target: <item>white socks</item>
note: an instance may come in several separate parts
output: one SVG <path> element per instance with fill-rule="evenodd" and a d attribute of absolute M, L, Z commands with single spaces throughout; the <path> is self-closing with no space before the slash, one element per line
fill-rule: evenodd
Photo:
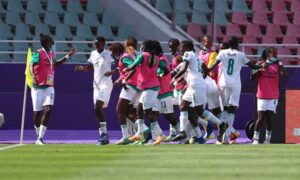
<path fill-rule="evenodd" d="M 151 138 L 156 139 L 157 135 L 160 136 L 163 134 L 162 130 L 159 125 L 157 121 L 156 121 L 152 123 L 151 124 L 151 129 L 152 137 L 153 135 L 155 136 Z"/>
<path fill-rule="evenodd" d="M 266 144 L 270 144 L 271 137 L 272 131 L 270 131 L 266 130 L 266 135 L 264 144 L 265 143 Z"/>
<path fill-rule="evenodd" d="M 180 130 L 181 132 L 185 130 L 185 122 L 189 121 L 188 120 L 188 111 L 183 111 L 181 112 L 180 113 Z"/>
<path fill-rule="evenodd" d="M 121 125 L 121 129 L 123 138 L 128 138 L 129 137 L 129 133 L 128 126 L 126 125 Z"/>
<path fill-rule="evenodd" d="M 144 129 L 144 119 L 137 119 L 136 124 L 137 122 L 138 129 L 137 127 L 138 131 L 137 129 L 137 134 L 141 135 L 142 133 L 143 135 Z"/>
<path fill-rule="evenodd" d="M 100 122 L 99 125 L 100 126 L 99 131 L 99 135 L 104 134 L 102 133 L 107 134 L 107 131 L 106 122 Z"/>
<path fill-rule="evenodd" d="M 39 134 L 38 135 L 38 139 L 39 139 L 43 138 L 47 129 L 47 127 L 43 125 L 40 125 Z"/>
<path fill-rule="evenodd" d="M 217 125 L 220 125 L 221 123 L 221 121 L 210 112 L 206 110 L 205 109 L 202 115 L 204 118 L 207 118 L 207 120 Z"/>
<path fill-rule="evenodd" d="M 207 127 L 208 123 L 208 122 L 199 117 L 198 119 L 198 123 L 205 127 Z"/>
<path fill-rule="evenodd" d="M 39 135 L 40 127 L 34 126 L 36 133 L 37 138 Z"/>
<path fill-rule="evenodd" d="M 170 129 L 170 134 L 173 135 L 177 133 L 178 131 L 179 133 L 180 128 L 178 123 L 177 122 L 176 126 L 174 126 L 170 124 L 170 128 L 169 131 Z"/>
<path fill-rule="evenodd" d="M 228 113 L 227 117 L 225 121 L 228 125 L 228 129 L 226 130 L 226 134 L 228 137 L 231 132 L 235 132 L 235 128 L 234 130 L 233 125 L 235 116 L 236 115 L 232 113 Z"/>
<path fill-rule="evenodd" d="M 193 127 L 194 132 L 195 130 L 196 136 L 198 138 L 202 137 L 202 134 L 199 126 L 195 126 L 197 127 Z"/>

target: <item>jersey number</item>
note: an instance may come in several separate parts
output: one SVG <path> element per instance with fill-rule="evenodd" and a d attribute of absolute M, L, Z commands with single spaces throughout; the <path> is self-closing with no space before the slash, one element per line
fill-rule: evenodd
<path fill-rule="evenodd" d="M 229 59 L 228 64 L 227 73 L 228 75 L 232 75 L 233 74 L 234 64 L 234 59 L 230 58 L 232 59 Z"/>

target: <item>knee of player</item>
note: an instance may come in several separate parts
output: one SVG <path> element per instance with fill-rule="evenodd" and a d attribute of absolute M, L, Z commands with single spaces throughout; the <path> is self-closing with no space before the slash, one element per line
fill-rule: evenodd
<path fill-rule="evenodd" d="M 237 107 L 235 106 L 228 106 L 227 109 L 228 113 L 230 113 L 235 114 Z"/>
<path fill-rule="evenodd" d="M 217 115 L 221 113 L 221 111 L 220 107 L 219 107 L 212 109 L 212 113 L 215 115 Z"/>
<path fill-rule="evenodd" d="M 52 110 L 51 106 L 45 106 L 43 109 L 43 113 L 48 114 L 50 114 Z"/>

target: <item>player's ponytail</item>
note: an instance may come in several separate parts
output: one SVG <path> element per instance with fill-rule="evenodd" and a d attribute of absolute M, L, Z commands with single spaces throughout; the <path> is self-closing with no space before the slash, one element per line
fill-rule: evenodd
<path fill-rule="evenodd" d="M 149 67 L 153 67 L 155 63 L 155 55 L 153 49 L 153 41 L 151 40 L 145 40 L 145 42 L 144 40 L 142 44 L 143 48 L 143 52 L 147 52 L 151 54 L 152 55 L 148 58 L 147 62 L 149 66 Z"/>

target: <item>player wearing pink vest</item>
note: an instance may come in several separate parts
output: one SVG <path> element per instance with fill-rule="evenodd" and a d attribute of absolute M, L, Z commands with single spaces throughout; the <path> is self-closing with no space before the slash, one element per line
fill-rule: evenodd
<path fill-rule="evenodd" d="M 161 113 L 162 113 L 168 121 L 172 127 L 175 131 L 170 131 L 170 136 L 166 137 L 165 141 L 171 141 L 173 137 L 175 137 L 179 131 L 179 123 L 178 123 L 174 113 L 173 89 L 171 88 L 170 83 L 172 79 L 171 75 L 169 72 L 168 74 L 164 76 L 164 72 L 160 71 L 162 69 L 159 69 L 158 75 L 159 73 L 160 89 L 159 94 L 157 98 L 157 102 L 155 107 L 153 110 L 156 117 L 157 119 L 160 112 Z M 166 67 L 170 73 L 170 66 L 168 59 L 163 53 L 162 47 L 158 41 L 154 41 L 154 54 L 158 56 L 162 62 L 163 61 L 166 65 Z"/>
<path fill-rule="evenodd" d="M 269 144 L 271 139 L 272 127 L 272 121 L 274 120 L 276 112 L 276 108 L 278 103 L 279 93 L 279 74 L 286 76 L 282 63 L 277 59 L 277 52 L 275 48 L 271 47 L 264 50 L 260 60 L 257 64 L 262 64 L 266 62 L 270 64 L 269 66 L 259 70 L 255 71 L 251 74 L 251 78 L 258 77 L 257 99 L 257 109 L 258 115 L 257 119 L 255 123 L 254 131 L 253 144 L 259 144 L 259 132 L 263 122 L 267 121 L 267 127 L 265 139 L 264 143 Z"/>
<path fill-rule="evenodd" d="M 137 116 L 138 130 L 137 134 L 129 139 L 135 141 L 140 141 L 144 140 L 143 129 L 144 131 L 144 114 L 150 120 L 152 129 L 151 127 L 152 134 L 156 134 L 157 138 L 154 144 L 160 144 L 164 139 L 163 133 L 159 125 L 155 116 L 154 115 L 152 110 L 155 106 L 160 87 L 159 78 L 158 80 L 157 72 L 158 68 L 162 68 L 163 72 L 166 70 L 166 66 L 158 57 L 153 54 L 153 41 L 149 40 L 144 40 L 141 47 L 142 53 L 137 57 L 135 61 L 129 68 L 126 68 L 122 71 L 130 71 L 135 70 L 138 66 L 138 71 L 135 73 L 138 73 L 137 83 L 137 87 L 142 90 L 142 92 L 137 109 Z"/>
<path fill-rule="evenodd" d="M 215 64 L 208 68 L 211 70 L 218 66 L 219 70 L 219 77 L 218 84 L 220 91 L 220 93 L 224 107 L 223 116 L 223 120 L 228 123 L 229 127 L 226 132 L 224 137 L 222 138 L 222 142 L 218 140 L 216 144 L 228 143 L 229 134 L 233 131 L 233 127 L 236 110 L 238 108 L 241 91 L 241 86 L 240 73 L 243 66 L 246 65 L 252 69 L 259 69 L 265 66 L 267 64 L 259 65 L 253 65 L 246 56 L 245 53 L 238 50 L 239 44 L 237 37 L 231 35 L 227 41 L 229 49 L 221 50 L 217 55 Z M 235 142 L 232 140 L 231 144 Z M 220 62 L 222 64 L 219 66 Z"/>
<path fill-rule="evenodd" d="M 37 139 L 35 143 L 39 145 L 45 144 L 43 140 L 44 135 L 46 131 L 52 108 L 54 101 L 54 83 L 55 67 L 59 66 L 68 60 L 76 51 L 76 49 L 72 49 L 66 56 L 58 60 L 55 60 L 55 55 L 53 49 L 54 44 L 54 40 L 50 36 L 41 34 L 40 36 L 40 40 L 42 48 L 33 53 L 31 62 L 30 66 L 30 70 L 32 77 L 33 88 L 31 90 L 31 94 L 33 106 L 34 116 L 34 122 L 36 131 Z"/>
<path fill-rule="evenodd" d="M 137 77 L 138 73 L 135 73 L 127 82 L 127 84 L 123 84 L 123 87 L 121 91 L 116 110 L 117 112 L 118 119 L 121 127 L 123 137 L 118 141 L 115 143 L 118 145 L 124 145 L 132 143 L 134 141 L 129 140 L 129 135 L 130 137 L 129 131 L 127 119 L 128 119 L 134 122 L 135 120 L 135 114 L 133 110 L 134 107 L 132 107 L 138 99 L 140 94 L 140 90 L 136 88 L 137 84 Z M 125 52 L 124 46 L 120 43 L 115 43 L 110 46 L 110 49 L 112 53 L 112 55 L 117 61 L 119 73 L 119 79 L 115 81 L 114 85 L 117 86 L 116 85 L 120 84 L 125 80 L 129 73 L 130 72 L 124 71 L 123 72 L 124 68 L 128 67 L 135 61 L 129 53 Z"/>
<path fill-rule="evenodd" d="M 182 57 L 181 59 L 182 54 L 178 51 L 180 42 L 179 41 L 178 39 L 170 39 L 168 43 L 169 47 L 169 49 L 173 57 L 172 60 L 172 70 L 175 70 L 179 65 L 182 61 Z M 173 93 L 174 97 L 174 105 L 179 105 L 181 100 L 182 92 L 185 87 L 186 83 L 183 81 L 179 83 L 175 86 Z"/>

